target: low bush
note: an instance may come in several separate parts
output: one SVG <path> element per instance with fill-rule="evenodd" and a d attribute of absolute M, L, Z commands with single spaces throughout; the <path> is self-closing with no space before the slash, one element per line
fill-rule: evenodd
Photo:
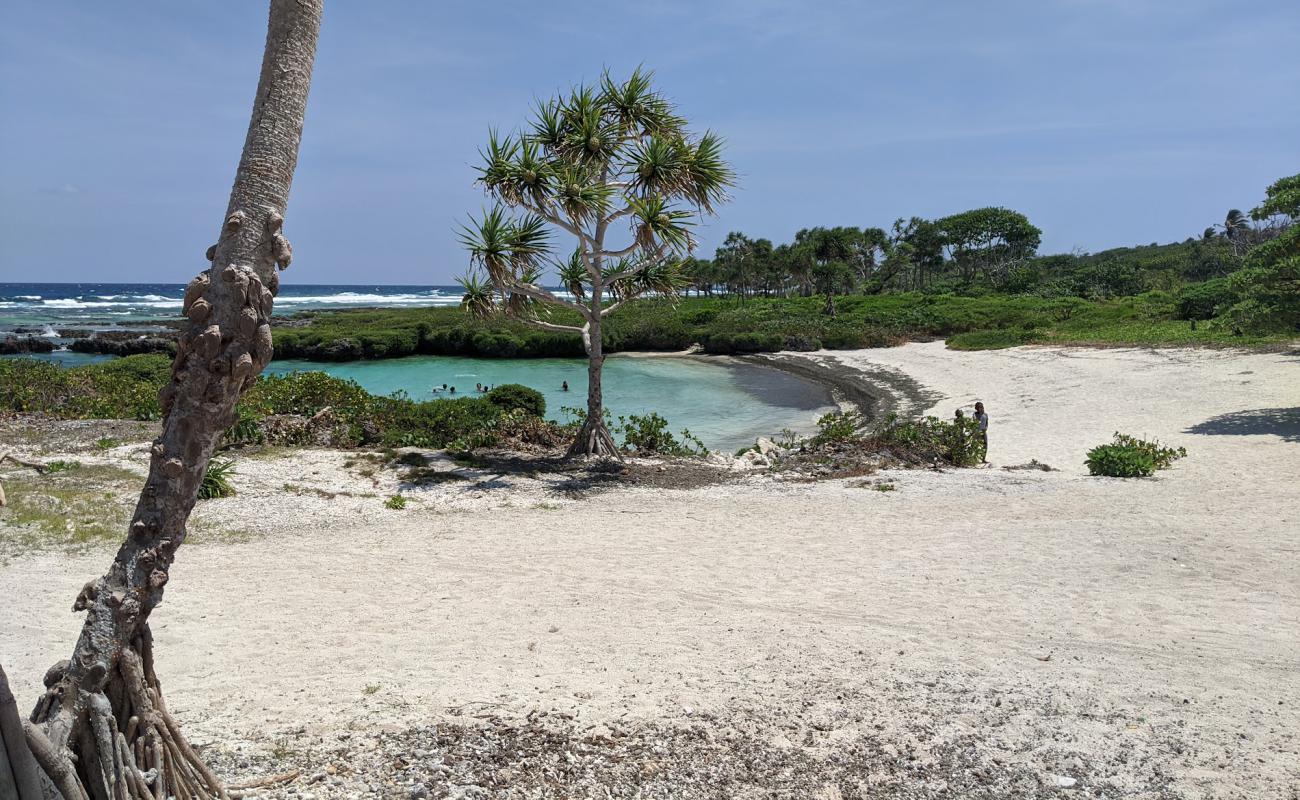
<path fill-rule="evenodd" d="M 817 420 L 818 432 L 813 438 L 813 443 L 818 444 L 847 441 L 857 436 L 863 425 L 862 415 L 856 411 L 846 411 L 844 412 L 832 412 L 822 416 Z"/>
<path fill-rule="evenodd" d="M 1000 349 L 1034 343 L 1038 338 L 1039 334 L 1036 330 L 1014 329 L 1003 329 L 999 330 L 983 330 L 957 334 L 949 338 L 946 343 L 950 349 L 959 350 L 977 350 Z"/>
<path fill-rule="evenodd" d="M 1186 456 L 1185 448 L 1170 448 L 1162 446 L 1158 441 L 1148 441 L 1116 432 L 1111 443 L 1100 445 L 1089 451 L 1085 463 L 1091 475 L 1126 478 L 1139 477 L 1150 477 L 1156 470 L 1169 468 L 1175 460 Z"/>
<path fill-rule="evenodd" d="M 685 429 L 676 437 L 670 430 L 667 420 L 658 414 L 653 412 L 643 415 L 619 416 L 614 432 L 623 435 L 622 449 L 641 455 L 676 455 L 681 456 L 702 455 L 708 452 L 703 442 Z"/>
<path fill-rule="evenodd" d="M 876 434 L 876 444 L 891 448 L 894 455 L 911 463 L 927 463 L 942 462 L 959 467 L 972 467 L 983 461 L 983 442 L 977 421 L 972 417 L 964 417 L 960 420 L 946 421 L 929 416 L 918 420 L 890 421 Z"/>
<path fill-rule="evenodd" d="M 0 405 L 11 410 L 51 413 L 64 418 L 109 418 L 147 420 L 158 419 L 162 413 L 156 395 L 170 375 L 170 359 L 156 355 L 136 355 L 69 369 L 49 362 L 21 359 L 0 359 Z"/>
<path fill-rule="evenodd" d="M 546 403 L 543 393 L 529 387 L 519 384 L 503 384 L 493 388 L 485 394 L 485 399 L 505 411 L 520 410 L 537 417 L 545 417 Z"/>
<path fill-rule="evenodd" d="M 1218 278 L 1211 280 L 1186 286 L 1178 292 L 1176 302 L 1176 315 L 1178 319 L 1205 321 L 1212 319 L 1233 305 L 1239 299 L 1237 294 L 1231 287 L 1227 278 Z"/>

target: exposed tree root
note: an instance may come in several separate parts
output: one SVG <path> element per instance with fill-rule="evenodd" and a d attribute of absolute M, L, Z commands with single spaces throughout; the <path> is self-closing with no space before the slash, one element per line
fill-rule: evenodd
<path fill-rule="evenodd" d="M 574 441 L 567 452 L 567 457 L 588 456 L 607 457 L 622 460 L 622 456 L 608 428 L 601 417 L 589 414 Z"/>
<path fill-rule="evenodd" d="M 29 747 L 65 800 L 163 800 L 172 796 L 184 800 L 230 800 L 225 788 L 190 745 L 166 707 L 153 666 L 151 633 L 146 625 L 139 636 L 123 649 L 117 664 L 105 681 L 103 692 L 86 692 L 82 714 L 68 738 L 69 750 L 57 751 L 38 726 L 67 687 L 63 680 L 67 663 L 56 665 L 45 677 L 47 691 L 25 727 Z"/>

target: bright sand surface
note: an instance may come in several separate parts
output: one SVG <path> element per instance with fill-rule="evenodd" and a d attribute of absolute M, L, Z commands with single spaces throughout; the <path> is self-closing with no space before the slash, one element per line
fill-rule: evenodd
<path fill-rule="evenodd" d="M 957 353 L 937 343 L 808 356 L 870 371 L 897 370 L 934 392 L 936 416 L 982 398 L 989 412 L 992 469 L 892 472 L 893 492 L 870 491 L 858 480 L 795 484 L 761 476 L 690 490 L 617 489 L 576 499 L 500 482 L 430 488 L 404 511 L 387 511 L 377 502 L 284 493 L 284 481 L 340 489 L 342 454 L 319 451 L 244 466 L 241 497 L 205 504 L 199 515 L 235 517 L 247 540 L 185 546 L 153 624 L 167 701 L 197 740 L 271 741 L 285 734 L 425 722 L 450 706 L 482 701 L 508 713 L 558 707 L 592 722 L 754 714 L 777 720 L 765 735 L 798 742 L 806 729 L 833 740 L 859 729 L 933 742 L 971 734 L 1002 758 L 1060 773 L 1065 753 L 1146 797 L 1162 786 L 1177 796 L 1289 798 L 1300 776 L 1300 356 L 1227 351 L 1024 348 Z M 0 656 L 22 703 L 35 700 L 44 668 L 68 654 L 81 620 L 68 609 L 83 581 L 102 572 L 112 552 L 18 554 L 0 568 Z M 1187 447 L 1188 457 L 1151 480 L 1088 478 L 1083 454 L 1117 430 Z M 1003 471 L 1034 458 L 1059 471 Z"/>

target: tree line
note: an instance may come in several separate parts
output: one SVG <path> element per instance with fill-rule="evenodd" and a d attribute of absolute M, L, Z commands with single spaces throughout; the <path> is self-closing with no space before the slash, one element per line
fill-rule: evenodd
<path fill-rule="evenodd" d="M 689 258 L 681 265 L 684 291 L 702 296 L 733 297 L 741 304 L 753 297 L 826 296 L 825 311 L 834 316 L 836 296 L 911 291 L 966 294 L 997 293 L 1100 299 L 1136 295 L 1155 290 L 1179 292 L 1194 284 L 1208 318 L 1237 306 L 1250 286 L 1251 253 L 1266 245 L 1281 251 L 1293 235 L 1294 209 L 1279 200 L 1295 182 L 1294 176 L 1269 187 L 1269 202 L 1248 214 L 1236 209 L 1229 210 L 1222 221 L 1181 242 L 1116 248 L 1094 253 L 1038 254 L 1042 233 L 1024 214 L 1008 208 L 992 207 L 970 210 L 931 221 L 917 217 L 896 220 L 888 230 L 878 227 L 816 227 L 800 230 L 791 242 L 779 244 L 739 232 L 730 233 L 711 259 Z M 1287 325 L 1278 315 L 1255 307 L 1247 321 L 1240 313 L 1233 318 L 1256 329 Z M 1286 293 L 1273 288 L 1269 306 L 1287 306 Z"/>
<path fill-rule="evenodd" d="M 801 296 L 826 295 L 828 311 L 833 312 L 835 295 L 949 289 L 953 279 L 967 283 L 982 281 L 994 286 L 1004 284 L 1015 267 L 1034 257 L 1041 240 L 1041 230 L 1030 223 L 1025 215 L 1007 208 L 989 207 L 967 211 L 932 221 L 916 217 L 896 220 L 888 231 L 879 227 L 817 227 L 800 230 L 792 242 L 775 245 L 766 238 L 752 238 L 740 232 L 730 233 L 711 259 L 688 259 L 682 266 L 688 289 L 704 296 L 729 295 L 742 299 L 754 296 Z"/>

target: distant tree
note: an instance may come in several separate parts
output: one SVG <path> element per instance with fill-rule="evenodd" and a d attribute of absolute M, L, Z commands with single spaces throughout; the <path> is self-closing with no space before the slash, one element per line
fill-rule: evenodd
<path fill-rule="evenodd" d="M 795 238 L 795 247 L 803 251 L 804 257 L 809 259 L 809 274 L 817 292 L 826 296 L 825 313 L 830 316 L 836 316 L 834 300 L 835 294 L 847 294 L 854 290 L 858 274 L 855 263 L 862 264 L 862 233 L 852 227 L 818 228 L 799 230 Z"/>
<path fill-rule="evenodd" d="M 1041 231 L 1030 223 L 1022 213 L 999 207 L 988 207 L 964 212 L 937 220 L 936 224 L 942 232 L 944 244 L 964 280 L 971 281 L 981 272 L 996 285 L 1004 280 L 1012 266 L 1034 255 L 1041 240 Z"/>
<path fill-rule="evenodd" d="M 910 288 L 917 290 L 925 288 L 936 274 L 942 269 L 944 260 L 943 249 L 944 243 L 942 231 L 936 223 L 914 216 L 905 222 L 900 218 L 892 225 L 892 237 L 897 251 L 900 245 L 906 245 L 906 252 L 899 251 L 899 256 L 906 259 L 905 264 L 912 269 Z"/>
<path fill-rule="evenodd" d="M 730 292 L 737 295 L 742 306 L 753 288 L 763 281 L 763 257 L 770 258 L 771 244 L 769 240 L 752 240 L 743 233 L 734 231 L 729 233 L 721 246 L 716 249 L 713 262 L 722 280 L 728 287 Z"/>
<path fill-rule="evenodd" d="M 482 272 L 493 289 L 488 299 L 466 292 L 466 307 L 479 313 L 506 313 L 539 328 L 581 335 L 589 362 L 587 414 L 569 454 L 617 455 L 617 448 L 605 424 L 601 380 L 603 363 L 602 320 L 628 300 L 648 292 L 672 295 L 682 286 L 681 262 L 695 249 L 691 217 L 713 211 L 733 181 L 733 172 L 722 158 L 722 140 L 711 132 L 693 136 L 673 105 L 652 87 L 651 74 L 638 68 L 627 81 L 617 82 L 605 73 L 598 87 L 578 86 L 565 96 L 539 104 L 528 131 L 506 137 L 490 134 L 478 181 L 497 204 L 464 229 L 462 239 L 470 254 L 472 268 Z M 550 258 L 549 235 L 554 228 L 575 238 L 573 255 L 558 264 Z M 539 285 L 541 270 L 547 264 L 557 267 L 571 297 L 557 295 Z M 583 321 L 581 325 L 555 323 L 543 318 L 547 307 L 566 309 Z M 609 244 L 611 227 L 626 223 L 630 243 Z"/>
<path fill-rule="evenodd" d="M 1241 299 L 1226 312 L 1222 323 L 1242 331 L 1269 332 L 1300 332 L 1300 224 L 1300 178 L 1298 174 L 1280 179 L 1267 189 L 1265 201 L 1252 211 L 1251 217 L 1257 221 L 1268 221 L 1270 230 L 1276 234 L 1250 249 L 1245 258 L 1245 267 L 1229 275 L 1229 286 Z"/>

